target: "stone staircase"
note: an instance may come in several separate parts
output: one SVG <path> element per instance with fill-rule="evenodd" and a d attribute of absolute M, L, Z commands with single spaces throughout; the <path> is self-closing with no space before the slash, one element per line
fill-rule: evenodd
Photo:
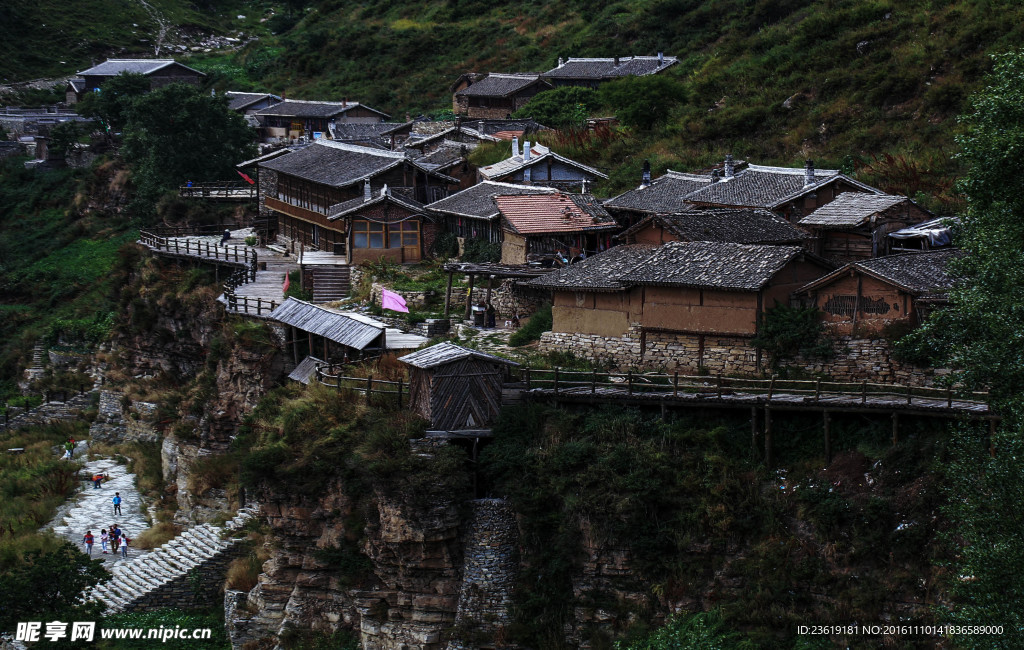
<path fill-rule="evenodd" d="M 341 300 L 347 297 L 350 291 L 350 270 L 348 266 L 340 265 L 328 266 L 317 267 L 312 270 L 313 284 L 313 301 L 318 303 Z"/>
<path fill-rule="evenodd" d="M 113 578 L 82 594 L 87 598 L 94 598 L 105 604 L 107 614 L 128 611 L 168 607 L 189 607 L 215 598 L 223 582 L 227 566 L 234 557 L 244 537 L 234 537 L 229 534 L 239 529 L 258 512 L 258 506 L 250 505 L 239 510 L 234 517 L 222 527 L 207 523 L 190 528 L 165 544 L 134 561 L 118 563 L 112 571 Z"/>

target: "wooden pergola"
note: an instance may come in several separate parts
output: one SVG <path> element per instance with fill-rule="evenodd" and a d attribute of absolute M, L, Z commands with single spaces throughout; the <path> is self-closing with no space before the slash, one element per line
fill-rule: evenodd
<path fill-rule="evenodd" d="M 464 318 L 468 320 L 471 316 L 472 304 L 472 293 L 477 276 L 482 275 L 486 277 L 487 283 L 486 303 L 490 303 L 494 280 L 511 278 L 522 279 L 531 279 L 543 276 L 557 269 L 547 268 L 526 265 L 514 265 L 495 263 L 481 263 L 459 262 L 444 264 L 444 270 L 448 273 L 448 277 L 445 298 L 444 317 L 448 318 L 450 313 L 453 278 L 455 274 L 467 275 L 469 279 L 469 286 L 466 293 L 465 312 Z"/>

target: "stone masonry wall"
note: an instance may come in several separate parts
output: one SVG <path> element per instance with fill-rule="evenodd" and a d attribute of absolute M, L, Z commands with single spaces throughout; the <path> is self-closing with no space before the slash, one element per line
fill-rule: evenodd
<path fill-rule="evenodd" d="M 509 608 L 518 570 L 518 528 L 514 512 L 508 503 L 501 499 L 482 499 L 471 502 L 472 514 L 465 536 L 463 573 L 456 616 L 456 635 L 461 631 L 494 639 L 503 637 L 501 630 L 511 623 Z M 447 646 L 448 650 L 461 650 L 474 647 L 465 639 L 451 641 Z"/>
<path fill-rule="evenodd" d="M 245 545 L 235 545 L 194 567 L 189 572 L 166 583 L 126 605 L 125 611 L 141 611 L 164 608 L 190 609 L 199 608 L 209 608 L 223 603 L 221 593 L 228 566 L 243 550 Z"/>
<path fill-rule="evenodd" d="M 763 359 L 759 367 L 756 348 L 745 338 L 705 336 L 702 356 L 697 335 L 648 332 L 643 337 L 635 323 L 626 335 L 619 337 L 606 337 L 576 333 L 544 332 L 540 342 L 540 351 L 544 353 L 555 351 L 568 352 L 575 356 L 623 370 L 669 371 L 696 372 L 700 366 L 713 374 L 761 374 L 770 368 L 769 359 Z M 933 386 L 937 378 L 950 374 L 948 369 L 923 368 L 899 362 L 893 358 L 890 343 L 884 339 L 868 339 L 845 336 L 836 338 L 833 343 L 834 355 L 829 359 L 796 359 L 786 365 L 799 368 L 809 373 L 823 374 L 837 381 L 865 381 L 921 386 Z"/>

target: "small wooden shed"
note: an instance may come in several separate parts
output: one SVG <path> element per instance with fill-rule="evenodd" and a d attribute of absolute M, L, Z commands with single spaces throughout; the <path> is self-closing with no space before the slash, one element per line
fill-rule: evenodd
<path fill-rule="evenodd" d="M 484 428 L 495 420 L 501 408 L 503 385 L 512 368 L 520 365 L 502 358 L 449 343 L 441 343 L 399 358 L 410 367 L 409 402 L 412 409 L 430 421 L 433 429 L 449 431 Z"/>

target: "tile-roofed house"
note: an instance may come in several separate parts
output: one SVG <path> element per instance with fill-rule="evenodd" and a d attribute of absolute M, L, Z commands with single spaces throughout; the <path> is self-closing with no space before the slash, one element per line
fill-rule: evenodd
<path fill-rule="evenodd" d="M 184 83 L 198 86 L 206 76 L 204 73 L 179 63 L 172 59 L 108 59 L 107 61 L 78 73 L 84 82 L 82 92 L 91 92 L 101 87 L 108 79 L 123 74 L 139 74 L 147 77 L 150 81 L 150 89 L 157 88 L 174 83 Z"/>
<path fill-rule="evenodd" d="M 706 241 L 751 244 L 789 244 L 802 245 L 807 235 L 783 219 L 766 210 L 756 209 L 709 209 L 670 214 L 662 214 L 651 216 L 621 233 L 620 239 L 628 243 L 648 243 L 656 245 L 670 241 Z"/>
<path fill-rule="evenodd" d="M 490 73 L 488 76 L 458 90 L 453 95 L 453 111 L 458 115 L 465 115 L 471 118 L 505 118 L 524 106 L 538 93 L 551 88 L 550 84 L 541 79 L 540 75 L 527 73 L 520 74 L 500 73 Z"/>
<path fill-rule="evenodd" d="M 559 259 L 593 254 L 610 246 L 611 234 L 619 228 L 596 199 L 588 195 L 576 195 L 559 192 L 550 194 L 510 195 L 499 195 L 494 198 L 502 217 L 502 224 L 505 231 L 502 243 L 502 264 L 524 264 L 530 261 L 552 257 Z"/>
<path fill-rule="evenodd" d="M 538 186 L 530 186 L 485 181 L 451 194 L 438 201 L 427 205 L 427 209 L 437 216 L 439 227 L 460 237 L 482 239 L 499 244 L 504 238 L 504 231 L 500 218 L 501 214 L 494 198 L 499 195 L 551 194 L 556 193 L 557 189 Z"/>
<path fill-rule="evenodd" d="M 424 250 L 429 250 L 436 235 L 436 229 L 431 219 L 427 217 L 423 204 L 407 197 L 392 194 L 386 186 L 377 193 L 351 199 L 330 207 L 327 214 L 327 221 L 337 225 L 337 230 L 346 232 L 345 245 L 347 260 L 351 265 L 383 258 L 399 263 L 412 263 L 420 261 L 423 257 Z"/>
<path fill-rule="evenodd" d="M 560 59 L 556 67 L 542 74 L 543 78 L 549 81 L 555 86 L 581 86 L 596 88 L 604 81 L 631 76 L 643 76 L 660 73 L 679 61 L 676 57 L 667 57 L 659 53 L 659 56 L 638 56 L 595 58 L 570 58 L 566 60 Z"/>
<path fill-rule="evenodd" d="M 250 114 L 268 107 L 282 101 L 281 97 L 270 93 L 257 93 L 234 91 L 225 91 L 224 95 L 229 98 L 228 108 L 237 112 L 245 114 Z"/>
<path fill-rule="evenodd" d="M 884 194 L 877 195 L 858 192 L 844 192 L 828 203 L 818 208 L 799 221 L 799 225 L 815 234 L 814 250 L 819 254 L 841 261 L 847 261 L 875 257 L 886 252 L 888 234 L 930 219 L 934 216 L 907 197 Z"/>
<path fill-rule="evenodd" d="M 493 136 L 501 140 L 510 141 L 514 138 L 522 140 L 524 135 L 528 135 L 540 131 L 549 131 L 550 129 L 530 118 L 520 119 L 484 119 L 462 120 L 462 126 L 470 128 L 486 136 Z"/>
<path fill-rule="evenodd" d="M 257 163 L 260 175 L 261 215 L 277 221 L 274 233 L 308 248 L 334 252 L 350 260 L 354 253 L 349 250 L 349 241 L 354 235 L 347 220 L 330 220 L 329 216 L 336 205 L 361 197 L 378 196 L 386 186 L 396 199 L 402 198 L 422 204 L 429 198 L 435 200 L 442 198 L 457 184 L 458 180 L 418 164 L 403 153 L 329 141 L 319 141 L 273 158 L 264 158 Z M 403 259 L 411 260 L 415 256 L 412 246 L 422 251 L 423 240 L 428 234 L 426 224 L 416 225 L 415 232 L 400 232 L 389 226 L 368 226 L 363 231 L 374 234 L 369 248 L 388 248 L 378 236 L 390 239 L 392 229 L 402 241 Z M 422 211 L 417 207 L 418 217 L 405 227 L 423 223 Z M 411 243 L 414 233 L 419 242 Z"/>
<path fill-rule="evenodd" d="M 82 99 L 86 90 L 85 79 L 83 78 L 69 78 L 65 90 L 65 103 L 69 106 L 76 103 Z"/>
<path fill-rule="evenodd" d="M 895 323 L 918 324 L 930 310 L 946 303 L 955 279 L 950 275 L 948 264 L 965 253 L 954 249 L 906 253 L 853 262 L 802 287 L 797 293 L 804 303 L 819 309 L 827 326 L 836 334 L 861 336 L 871 333 L 879 333 L 885 328 Z"/>
<path fill-rule="evenodd" d="M 827 262 L 794 246 L 747 245 L 717 242 L 670 242 L 657 247 L 644 244 L 622 245 L 529 282 L 527 286 L 550 289 L 553 294 L 553 323 L 549 349 L 569 349 L 598 361 L 610 361 L 619 366 L 713 368 L 722 372 L 755 372 L 761 359 L 750 341 L 757 334 L 761 314 L 777 302 L 788 303 L 791 292 L 832 268 Z M 623 358 L 620 350 L 633 350 L 636 356 Z"/>
<path fill-rule="evenodd" d="M 685 201 L 701 207 L 743 207 L 768 209 L 793 222 L 842 193 L 849 191 L 882 194 L 879 190 L 841 174 L 838 170 L 816 169 L 809 159 L 803 168 L 774 167 L 750 164 L 745 169 L 735 170 L 730 156 L 726 160 L 723 174 L 719 176 L 717 168 L 712 175 L 712 182 L 686 196 Z"/>
<path fill-rule="evenodd" d="M 709 185 L 713 178 L 709 175 L 684 173 L 669 170 L 662 176 L 617 196 L 605 202 L 605 207 L 616 216 L 623 225 L 631 225 L 645 217 L 656 214 L 676 213 L 691 208 L 691 204 L 686 203 L 684 197 Z"/>
<path fill-rule="evenodd" d="M 253 113 L 262 126 L 262 138 L 267 139 L 285 139 L 292 140 L 304 136 L 309 138 L 322 137 L 329 137 L 331 125 L 349 123 L 378 123 L 386 121 L 390 116 L 383 112 L 357 102 L 305 101 L 287 99 Z"/>
<path fill-rule="evenodd" d="M 387 150 L 392 149 L 388 132 L 396 124 L 387 122 L 378 122 L 374 123 L 364 122 L 357 122 L 353 123 L 336 123 L 329 126 L 330 139 L 336 142 L 352 144 Z"/>
<path fill-rule="evenodd" d="M 566 190 L 576 190 L 585 191 L 585 185 L 601 179 L 608 179 L 607 175 L 595 169 L 559 155 L 544 146 L 525 141 L 520 152 L 517 137 L 513 142 L 513 155 L 506 159 L 478 169 L 479 180 L 489 180 L 522 184 L 530 184 L 534 183 Z"/>

